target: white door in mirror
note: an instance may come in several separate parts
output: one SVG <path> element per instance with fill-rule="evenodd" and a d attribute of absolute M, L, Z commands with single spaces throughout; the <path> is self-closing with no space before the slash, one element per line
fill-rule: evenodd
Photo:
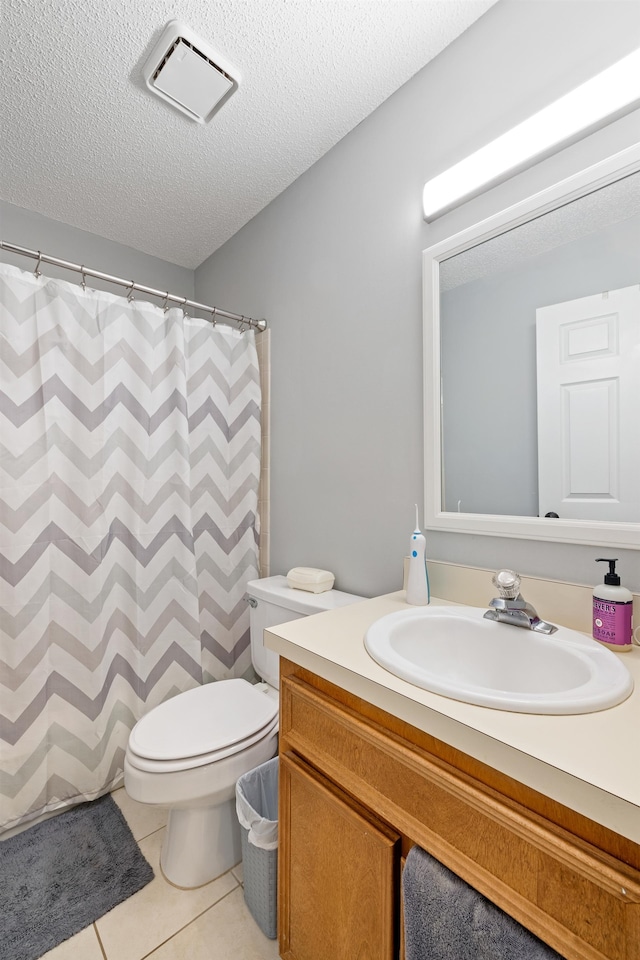
<path fill-rule="evenodd" d="M 560 518 L 640 522 L 640 444 L 637 439 L 640 420 L 640 287 L 636 285 L 537 309 L 536 314 L 539 504 L 539 515 L 544 516 L 553 510 Z"/>

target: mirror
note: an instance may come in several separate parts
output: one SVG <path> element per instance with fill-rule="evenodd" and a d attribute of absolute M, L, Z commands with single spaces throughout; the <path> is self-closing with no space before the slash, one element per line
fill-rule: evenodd
<path fill-rule="evenodd" d="M 425 526 L 462 532 L 640 548 L 640 147 L 632 147 L 424 251 L 425 401 Z"/>

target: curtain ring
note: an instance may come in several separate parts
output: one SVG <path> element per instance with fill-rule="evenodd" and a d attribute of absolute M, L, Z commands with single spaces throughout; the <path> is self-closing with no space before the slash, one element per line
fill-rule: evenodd
<path fill-rule="evenodd" d="M 214 327 L 216 326 L 217 322 L 216 316 L 217 310 L 218 309 L 214 306 L 212 309 L 211 314 L 211 322 Z"/>
<path fill-rule="evenodd" d="M 241 318 L 239 322 L 240 326 L 240 333 L 244 333 L 245 331 L 245 327 L 246 321 L 244 316 L 241 316 Z"/>
<path fill-rule="evenodd" d="M 40 268 L 42 260 L 42 256 L 41 251 L 38 251 L 38 258 L 35 270 L 34 271 L 34 275 L 37 279 L 41 276 L 41 272 Z"/>
<path fill-rule="evenodd" d="M 83 291 L 86 291 L 86 276 L 84 267 L 82 264 L 81 269 L 81 275 L 82 277 L 81 284 Z"/>
<path fill-rule="evenodd" d="M 185 320 L 190 318 L 187 312 L 188 298 L 184 297 L 184 302 L 182 306 L 183 312 L 183 317 Z"/>
<path fill-rule="evenodd" d="M 168 301 L 169 296 L 169 292 L 167 291 L 165 295 L 164 300 L 162 306 L 162 308 L 165 313 L 167 312 L 169 308 Z"/>
<path fill-rule="evenodd" d="M 135 281 L 131 281 L 131 282 L 130 286 L 128 290 L 127 297 L 128 302 L 132 302 L 134 300 L 133 293 L 135 285 Z"/>

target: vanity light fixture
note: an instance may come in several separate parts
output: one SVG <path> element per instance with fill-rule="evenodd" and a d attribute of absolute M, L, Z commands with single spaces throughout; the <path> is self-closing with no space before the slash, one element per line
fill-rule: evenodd
<path fill-rule="evenodd" d="M 588 133 L 632 108 L 640 99 L 640 48 L 576 88 L 426 183 L 423 192 L 424 218 L 429 221 L 488 186 L 525 167 L 541 156 Z"/>

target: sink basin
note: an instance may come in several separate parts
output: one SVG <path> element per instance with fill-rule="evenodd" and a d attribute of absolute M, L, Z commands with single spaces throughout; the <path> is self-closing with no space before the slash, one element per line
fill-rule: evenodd
<path fill-rule="evenodd" d="M 633 678 L 618 656 L 584 634 L 562 627 L 549 637 L 519 627 L 483 619 L 484 609 L 464 606 L 413 608 L 392 613 L 373 623 L 366 633 L 364 641 L 367 652 L 379 664 L 403 680 L 437 694 L 465 702 L 508 711 L 541 714 L 577 714 L 593 712 L 614 706 L 628 697 L 633 689 Z"/>

